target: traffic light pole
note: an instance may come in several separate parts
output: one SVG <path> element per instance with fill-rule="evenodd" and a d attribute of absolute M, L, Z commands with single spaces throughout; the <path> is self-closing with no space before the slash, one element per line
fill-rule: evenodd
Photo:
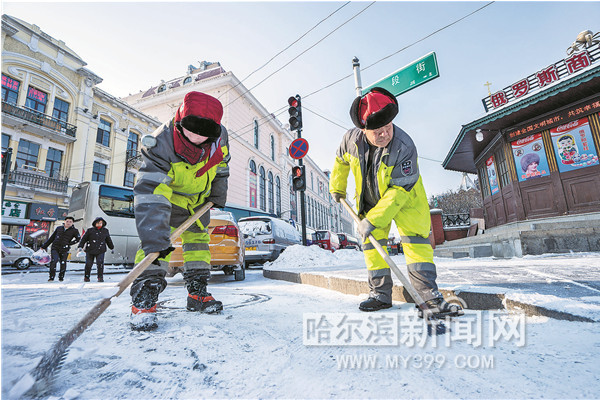
<path fill-rule="evenodd" d="M 302 240 L 303 247 L 307 245 L 306 234 L 306 219 L 305 196 L 305 192 L 303 189 L 300 193 L 301 218 Z M 303 161 L 301 157 L 298 161 L 299 161 L 299 166 L 303 166 Z M 301 129 L 298 129 L 298 138 L 301 138 Z"/>
<path fill-rule="evenodd" d="M 2 160 L 3 165 L 4 169 L 2 176 L 1 199 L 2 207 L 4 207 L 4 201 L 7 183 L 8 178 L 10 171 L 12 152 L 12 148 L 8 148 L 6 152 L 6 160 Z"/>

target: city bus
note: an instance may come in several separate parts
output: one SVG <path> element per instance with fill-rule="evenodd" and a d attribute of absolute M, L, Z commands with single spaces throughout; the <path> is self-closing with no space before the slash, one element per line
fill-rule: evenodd
<path fill-rule="evenodd" d="M 75 219 L 75 226 L 82 235 L 88 229 L 92 227 L 92 222 L 99 216 L 108 222 L 106 226 L 109 231 L 115 247 L 114 252 L 108 250 L 105 254 L 105 264 L 118 264 L 133 265 L 140 241 L 137 232 L 134 213 L 134 196 L 132 188 L 111 185 L 99 182 L 82 182 L 74 187 L 69 207 L 69 215 Z M 70 257 L 70 262 L 85 262 L 85 257 L 76 257 L 77 246 L 72 246 Z"/>

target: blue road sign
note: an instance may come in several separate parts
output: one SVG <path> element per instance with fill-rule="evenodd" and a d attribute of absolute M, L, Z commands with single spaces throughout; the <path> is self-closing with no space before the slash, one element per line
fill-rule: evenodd
<path fill-rule="evenodd" d="M 309 148 L 308 141 L 303 138 L 298 138 L 293 141 L 290 145 L 289 150 L 289 154 L 292 158 L 296 159 L 300 159 L 306 156 Z"/>

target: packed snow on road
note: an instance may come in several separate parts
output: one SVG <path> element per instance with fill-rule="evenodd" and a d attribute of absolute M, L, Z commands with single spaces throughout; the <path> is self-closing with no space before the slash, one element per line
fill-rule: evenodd
<path fill-rule="evenodd" d="M 159 298 L 159 328 L 152 332 L 133 332 L 128 326 L 130 299 L 126 290 L 72 345 L 66 359 L 44 399 L 66 399 L 316 398 L 593 398 L 598 396 L 600 332 L 596 323 L 559 321 L 543 317 L 530 317 L 493 310 L 485 311 L 467 310 L 465 315 L 449 323 L 450 332 L 442 336 L 426 336 L 412 304 L 396 303 L 387 312 L 359 313 L 356 305 L 367 296 L 352 296 L 311 286 L 265 279 L 260 269 L 248 270 L 246 281 L 237 282 L 219 272 L 214 274 L 209 287 L 214 297 L 223 302 L 226 309 L 219 315 L 207 315 L 185 311 L 186 292 L 181 274 L 168 279 L 169 285 Z M 17 380 L 32 369 L 46 352 L 100 300 L 114 292 L 113 287 L 126 275 L 122 270 L 106 274 L 104 283 L 83 283 L 83 273 L 70 265 L 64 282 L 47 282 L 47 274 L 28 272 L 2 276 L 2 392 L 4 398 Z M 269 269 L 281 264 L 300 270 L 319 264 L 332 268 L 364 264 L 362 253 L 354 251 L 331 252 L 298 246 L 288 249 Z M 500 265 L 511 260 L 495 260 Z"/>

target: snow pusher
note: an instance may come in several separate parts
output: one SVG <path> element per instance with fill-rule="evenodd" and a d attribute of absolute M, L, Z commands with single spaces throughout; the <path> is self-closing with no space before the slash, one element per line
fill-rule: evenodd
<path fill-rule="evenodd" d="M 101 300 L 71 329 L 58 340 L 50 350 L 46 352 L 35 368 L 17 380 L 8 393 L 8 397 L 12 399 L 20 399 L 25 395 L 33 397 L 41 395 L 49 389 L 55 375 L 62 366 L 67 355 L 69 346 L 110 306 L 112 299 L 118 297 L 160 254 L 157 252 L 149 254 L 139 263 L 118 283 L 114 294 Z M 207 202 L 169 235 L 172 243 L 185 231 L 213 206 L 213 202 Z"/>

